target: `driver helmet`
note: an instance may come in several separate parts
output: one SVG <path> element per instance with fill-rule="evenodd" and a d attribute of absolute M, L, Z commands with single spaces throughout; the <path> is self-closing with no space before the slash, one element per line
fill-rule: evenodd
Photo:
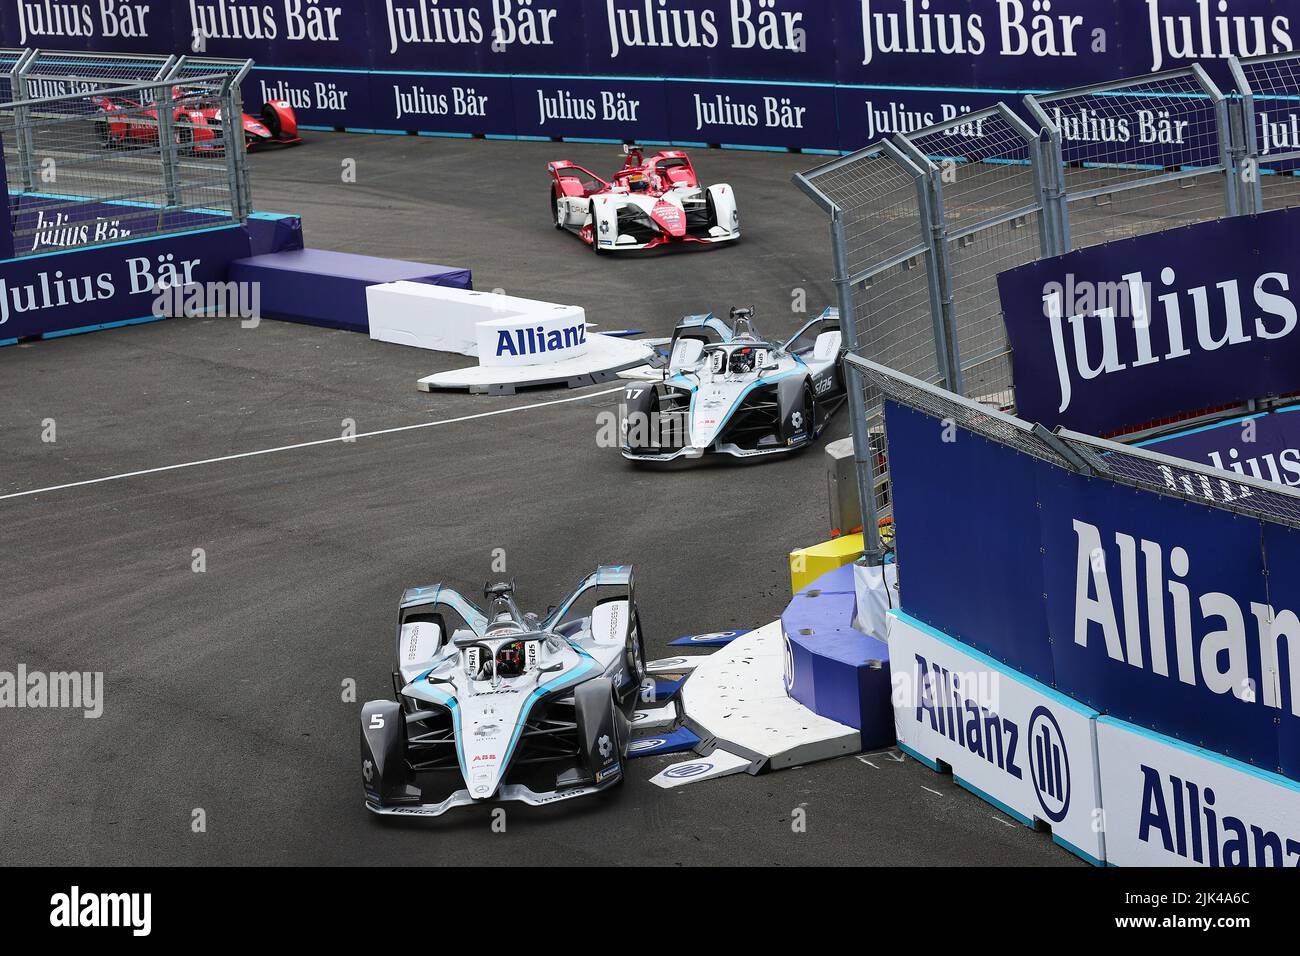
<path fill-rule="evenodd" d="M 496 671 L 499 676 L 508 678 L 517 677 L 523 674 L 525 666 L 525 660 L 523 644 L 521 641 L 513 641 L 499 648 L 496 655 Z"/>
<path fill-rule="evenodd" d="M 747 346 L 733 350 L 729 360 L 729 371 L 733 374 L 745 374 L 753 371 L 755 367 L 756 355 L 754 348 Z"/>
<path fill-rule="evenodd" d="M 649 181 L 646 175 L 642 172 L 638 170 L 629 174 L 628 179 L 628 185 L 630 190 L 634 192 L 646 191 L 649 187 Z"/>

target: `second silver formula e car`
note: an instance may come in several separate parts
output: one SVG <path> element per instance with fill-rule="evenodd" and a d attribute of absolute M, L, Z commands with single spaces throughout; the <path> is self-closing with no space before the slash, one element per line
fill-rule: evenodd
<path fill-rule="evenodd" d="M 380 815 L 437 816 L 456 806 L 493 800 L 542 805 L 599 792 L 621 783 L 630 736 L 630 720 L 647 668 L 630 566 L 601 566 L 545 617 L 520 612 L 510 583 L 486 586 L 487 611 L 442 585 L 407 590 L 399 609 L 394 699 L 367 702 L 361 713 L 361 769 L 366 808 Z"/>
<path fill-rule="evenodd" d="M 662 381 L 632 382 L 625 388 L 620 404 L 621 453 L 629 460 L 661 462 L 719 452 L 741 458 L 787 453 L 807 446 L 818 436 L 845 397 L 842 339 L 837 309 L 828 309 L 784 343 L 772 343 L 753 330 L 753 309 L 731 309 L 731 326 L 711 314 L 686 317 L 676 328 Z"/>

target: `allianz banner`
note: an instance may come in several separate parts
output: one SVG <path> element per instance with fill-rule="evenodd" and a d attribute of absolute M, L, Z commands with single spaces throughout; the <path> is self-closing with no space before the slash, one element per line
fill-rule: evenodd
<path fill-rule="evenodd" d="M 1269 771 L 1300 779 L 1300 576 L 1300 531 L 1094 478 L 1087 478 L 921 413 L 886 402 L 886 419 L 900 567 L 900 607 L 907 614 L 1098 711 Z M 1217 500 L 1232 500 L 1254 493 L 1226 475 L 1203 489 Z M 1177 487 L 1188 474 L 1171 466 L 1165 478 Z"/>
<path fill-rule="evenodd" d="M 1300 283 L 1299 208 L 1188 226 L 1084 249 L 999 274 L 998 285 L 1010 345 L 1019 416 L 1051 428 L 1061 426 L 1100 435 L 1182 414 L 1300 389 L 1300 333 L 1296 331 Z"/>

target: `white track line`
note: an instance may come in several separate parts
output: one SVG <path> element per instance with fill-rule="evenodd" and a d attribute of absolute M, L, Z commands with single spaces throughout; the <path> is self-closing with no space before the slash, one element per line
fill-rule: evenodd
<path fill-rule="evenodd" d="M 272 454 L 335 443 L 356 441 L 360 439 L 453 424 L 578 401 L 615 393 L 624 389 L 622 385 L 614 388 L 592 393 L 501 409 L 432 422 L 425 422 L 362 433 L 351 436 L 341 436 L 258 450 L 135 471 L 97 478 L 0 495 L 1 501 L 164 472 Z"/>

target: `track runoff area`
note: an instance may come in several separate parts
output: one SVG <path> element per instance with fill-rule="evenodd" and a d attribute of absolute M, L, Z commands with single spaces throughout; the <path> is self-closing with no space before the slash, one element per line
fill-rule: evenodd
<path fill-rule="evenodd" d="M 603 417 L 616 410 L 615 384 L 501 397 L 416 391 L 417 378 L 465 363 L 463 358 L 372 342 L 357 334 L 266 320 L 180 319 L 0 349 L 0 503 L 4 596 L 0 656 L 35 670 L 103 673 L 96 711 L 9 710 L 0 739 L 2 862 L 11 865 L 202 864 L 587 864 L 1084 866 L 1072 855 L 894 749 L 753 777 L 745 774 L 664 791 L 647 780 L 679 756 L 633 760 L 622 792 L 540 809 L 511 805 L 503 833 L 486 807 L 467 807 L 434 821 L 384 826 L 364 810 L 357 775 L 357 702 L 388 695 L 396 602 L 405 587 L 442 580 L 473 595 L 502 560 L 525 609 L 542 611 L 598 563 L 634 563 L 649 657 L 671 656 L 676 636 L 772 622 L 790 599 L 786 553 L 824 537 L 827 519 L 823 446 L 849 430 L 843 413 L 814 448 L 790 460 L 643 471 L 596 443 Z M 810 156 L 702 149 L 692 154 L 703 180 L 734 185 L 746 233 L 739 246 L 598 260 L 576 237 L 553 230 L 547 210 L 546 162 L 566 157 L 600 172 L 621 162 L 613 146 L 317 134 L 301 150 L 250 156 L 257 209 L 300 213 L 312 247 L 470 266 L 476 288 L 584 306 L 596 327 L 668 335 L 681 315 L 754 305 L 759 327 L 776 337 L 833 302 L 827 221 L 789 182 Z"/>

